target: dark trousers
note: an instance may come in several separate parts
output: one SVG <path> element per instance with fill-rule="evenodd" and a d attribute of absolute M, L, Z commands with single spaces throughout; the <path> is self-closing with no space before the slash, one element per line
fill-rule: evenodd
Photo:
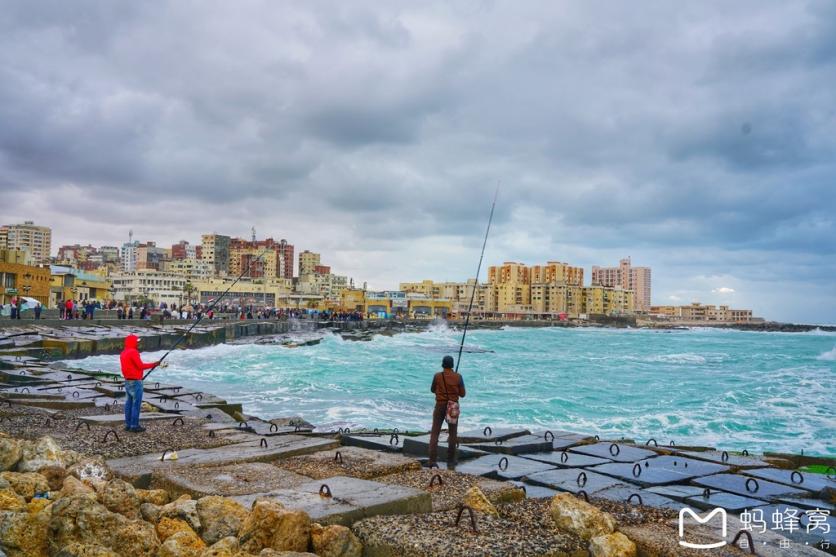
<path fill-rule="evenodd" d="M 446 402 L 444 403 L 436 404 L 433 414 L 433 421 L 430 440 L 429 453 L 429 464 L 437 463 L 438 441 L 441 429 L 445 419 L 447 406 Z M 448 424 L 448 441 L 447 462 L 448 466 L 456 463 L 457 429 L 457 424 Z"/>

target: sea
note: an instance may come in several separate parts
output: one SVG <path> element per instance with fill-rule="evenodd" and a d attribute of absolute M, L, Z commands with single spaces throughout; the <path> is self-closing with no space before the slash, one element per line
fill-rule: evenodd
<path fill-rule="evenodd" d="M 642 443 L 653 437 L 659 444 L 702 445 L 731 450 L 787 452 L 834 456 L 836 447 L 836 333 L 817 330 L 805 333 L 751 332 L 711 328 L 667 330 L 594 328 L 537 328 L 509 327 L 496 330 L 470 330 L 459 369 L 465 380 L 467 395 L 462 401 L 460 429 L 507 426 L 537 430 L 567 430 L 614 439 L 627 438 Z M 429 386 L 444 354 L 457 355 L 461 333 L 442 324 L 421 332 L 374 336 L 370 341 L 351 341 L 327 332 L 318 345 L 289 348 L 279 345 L 239 344 L 175 351 L 166 359 L 170 366 L 154 371 L 155 380 L 209 392 L 242 405 L 245 413 L 262 417 L 301 416 L 324 431 L 340 428 L 394 428 L 412 431 L 429 430 L 434 399 Z M 119 372 L 118 356 L 97 356 L 66 363 L 86 369 Z M 147 362 L 160 357 L 162 353 L 142 353 Z"/>

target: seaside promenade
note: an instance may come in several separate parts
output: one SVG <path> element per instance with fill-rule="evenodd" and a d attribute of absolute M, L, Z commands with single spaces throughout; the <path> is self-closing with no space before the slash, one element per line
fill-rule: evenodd
<path fill-rule="evenodd" d="M 460 464 L 455 471 L 425 468 L 429 434 L 399 429 L 321 431 L 301 416 L 261 417 L 245 414 L 239 404 L 150 378 L 146 384 L 142 435 L 122 431 L 123 386 L 120 376 L 82 371 L 57 361 L 93 354 L 117 354 L 126 333 L 141 335 L 145 351 L 170 348 L 190 323 L 138 324 L 125 321 L 104 325 L 87 322 L 24 324 L 0 329 L 0 350 L 0 548 L 8 557 L 105 555 L 176 556 L 292 555 L 281 551 L 312 552 L 318 555 L 567 555 L 578 556 L 681 555 L 833 555 L 822 541 L 831 539 L 822 526 L 832 527 L 836 480 L 829 460 L 801 455 L 745 454 L 688 445 L 687 439 L 607 439 L 590 432 L 508 429 L 485 423 L 460 434 Z M 298 322 L 237 321 L 207 322 L 196 327 L 183 344 L 190 349 L 225 342 L 246 342 L 293 331 Z M 720 507 L 728 516 L 728 535 L 722 548 L 710 551 L 687 549 L 679 544 L 678 514 L 685 506 L 701 513 Z M 688 524 L 688 542 L 707 544 L 718 540 L 714 525 Z M 331 327 L 349 339 L 362 340 L 377 327 Z M 796 528 L 770 529 L 772 516 L 797 517 Z M 752 520 L 753 514 L 766 519 L 764 532 Z"/>

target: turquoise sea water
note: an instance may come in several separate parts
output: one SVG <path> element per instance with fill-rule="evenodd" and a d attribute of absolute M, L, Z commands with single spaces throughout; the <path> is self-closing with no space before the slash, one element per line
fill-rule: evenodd
<path fill-rule="evenodd" d="M 510 425 L 539 429 L 556 428 L 616 437 L 625 436 L 643 442 L 648 438 L 737 449 L 836 454 L 836 334 L 816 331 L 802 334 L 745 332 L 711 329 L 669 331 L 506 327 L 502 330 L 469 332 L 467 346 L 488 351 L 465 354 L 460 370 L 464 375 L 468 394 L 462 404 L 461 428 Z M 320 345 L 293 349 L 272 345 L 225 345 L 173 353 L 168 359 L 170 367 L 153 372 L 155 379 L 204 390 L 244 405 L 244 412 L 265 417 L 300 415 L 325 430 L 340 426 L 395 427 L 411 430 L 429 430 L 433 400 L 428 387 L 443 355 L 456 350 L 460 333 L 439 326 L 426 332 L 374 337 L 371 342 L 351 342 L 329 334 Z M 98 356 L 71 363 L 85 368 L 118 371 L 117 356 Z M 144 353 L 144 360 L 152 360 L 162 353 Z"/>

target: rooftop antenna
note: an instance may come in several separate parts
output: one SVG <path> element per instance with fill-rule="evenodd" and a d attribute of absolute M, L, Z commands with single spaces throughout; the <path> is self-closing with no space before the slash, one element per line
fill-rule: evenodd
<path fill-rule="evenodd" d="M 129 231 L 129 244 L 132 244 L 133 240 L 133 231 L 131 228 Z"/>
<path fill-rule="evenodd" d="M 487 241 L 491 226 L 499 190 L 499 185 L 497 185 L 491 209 L 479 261 L 475 278 L 475 281 L 468 307 L 463 333 L 456 363 L 456 367 L 455 371 L 458 372 L 470 318 L 476 292 L 478 288 L 478 281 Z"/>
<path fill-rule="evenodd" d="M 256 241 L 256 230 L 254 226 L 253 226 L 251 230 L 252 234 L 252 242 L 255 243 Z"/>

